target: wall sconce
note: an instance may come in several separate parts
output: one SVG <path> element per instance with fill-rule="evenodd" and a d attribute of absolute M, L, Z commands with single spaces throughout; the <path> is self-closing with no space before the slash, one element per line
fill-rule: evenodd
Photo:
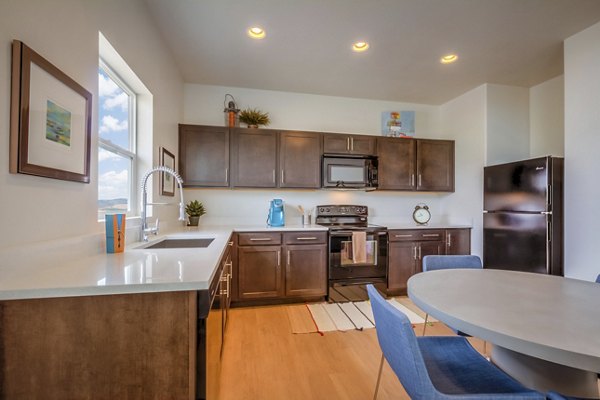
<path fill-rule="evenodd" d="M 230 94 L 225 95 L 224 105 L 225 121 L 225 125 L 229 127 L 234 127 L 238 126 L 238 114 L 240 110 L 237 107 L 234 97 Z M 227 102 L 228 97 L 231 99 Z"/>

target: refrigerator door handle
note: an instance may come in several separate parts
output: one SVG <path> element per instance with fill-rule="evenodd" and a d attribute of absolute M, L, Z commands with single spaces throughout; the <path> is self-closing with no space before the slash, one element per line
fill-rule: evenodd
<path fill-rule="evenodd" d="M 551 274 L 551 261 L 552 229 L 552 224 L 551 217 L 547 215 L 547 231 L 546 236 L 547 234 L 546 247 L 546 270 L 547 274 Z"/>

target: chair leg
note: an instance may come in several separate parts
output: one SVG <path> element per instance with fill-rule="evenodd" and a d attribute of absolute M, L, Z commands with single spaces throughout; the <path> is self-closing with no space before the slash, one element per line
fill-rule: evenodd
<path fill-rule="evenodd" d="M 428 314 L 426 314 L 424 324 L 422 335 L 423 336 L 425 336 L 425 333 L 427 325 L 428 318 Z"/>
<path fill-rule="evenodd" d="M 384 366 L 384 356 L 382 352 L 377 379 L 374 395 L 373 400 L 375 400 L 377 399 L 378 391 L 381 379 L 383 364 Z"/>

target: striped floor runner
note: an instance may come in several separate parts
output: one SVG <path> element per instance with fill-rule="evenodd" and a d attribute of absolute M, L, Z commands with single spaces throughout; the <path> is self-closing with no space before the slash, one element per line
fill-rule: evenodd
<path fill-rule="evenodd" d="M 374 319 L 369 301 L 360 301 L 358 302 L 334 303 L 318 303 L 305 305 L 289 306 L 288 311 L 293 333 L 299 333 L 341 331 L 369 329 L 374 327 Z M 386 300 L 392 305 L 408 316 L 409 320 L 414 324 L 424 323 L 423 317 L 393 298 Z M 307 321 L 306 316 L 306 310 L 308 310 L 312 321 Z"/>

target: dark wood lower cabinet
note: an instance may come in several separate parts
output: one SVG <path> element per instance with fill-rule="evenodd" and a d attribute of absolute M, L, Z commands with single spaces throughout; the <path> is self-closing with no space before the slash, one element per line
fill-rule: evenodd
<path fill-rule="evenodd" d="M 459 229 L 446 229 L 446 254 L 451 255 L 461 255 L 470 254 L 471 250 L 471 228 L 461 228 Z"/>
<path fill-rule="evenodd" d="M 389 230 L 388 285 L 388 294 L 406 294 L 408 279 L 413 275 L 422 271 L 422 261 L 424 256 L 431 255 L 458 254 L 470 254 L 470 229 L 460 229 L 435 229 Z"/>
<path fill-rule="evenodd" d="M 388 291 L 399 292 L 406 292 L 407 288 L 407 282 L 410 277 L 416 273 L 416 263 L 415 254 L 416 248 L 413 242 L 390 242 L 388 246 Z"/>
<path fill-rule="evenodd" d="M 281 264 L 281 246 L 240 246 L 238 249 L 238 283 L 239 299 L 254 299 L 275 298 L 280 297 L 284 294 Z"/>
<path fill-rule="evenodd" d="M 196 387 L 195 373 L 196 363 L 197 293 L 193 292 L 172 292 L 3 301 L 0 305 L 0 399 L 23 399 L 194 399 Z"/>
<path fill-rule="evenodd" d="M 318 244 L 316 245 L 291 245 L 285 246 L 286 269 L 285 280 L 285 296 L 303 296 L 307 297 L 316 296 L 325 296 L 327 293 L 327 264 L 323 262 L 327 257 L 327 244 Z"/>
<path fill-rule="evenodd" d="M 237 237 L 237 260 L 235 264 L 237 281 L 237 296 L 233 296 L 237 303 L 274 300 L 295 299 L 323 297 L 327 295 L 327 232 L 307 232 L 267 233 L 263 232 L 245 233 L 239 233 Z"/>

